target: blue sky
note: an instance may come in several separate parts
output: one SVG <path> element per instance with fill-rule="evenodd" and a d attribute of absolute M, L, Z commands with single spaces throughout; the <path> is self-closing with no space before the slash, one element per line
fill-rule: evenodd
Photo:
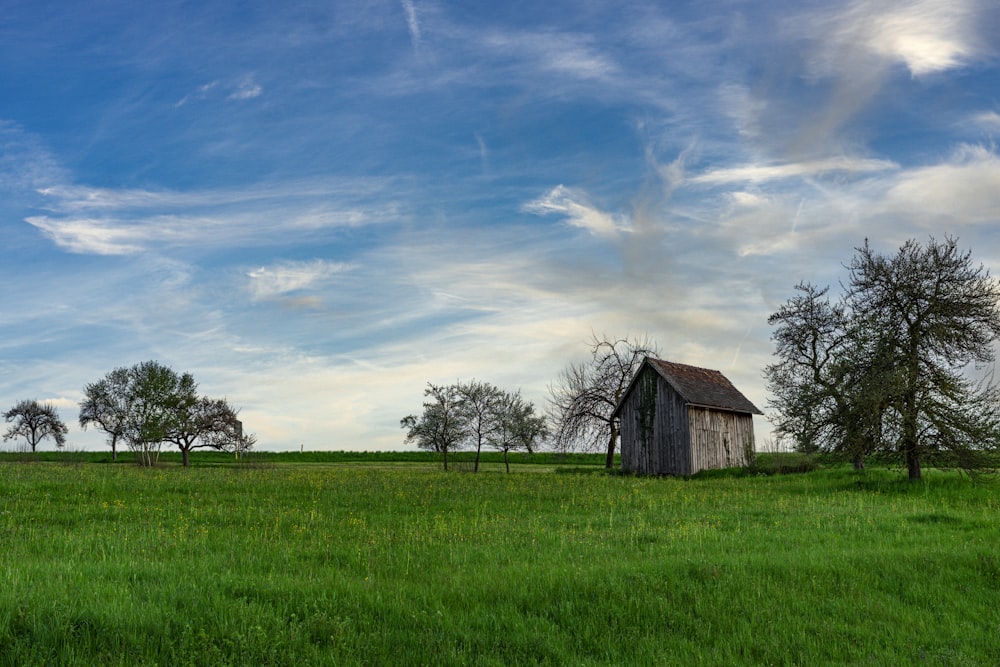
<path fill-rule="evenodd" d="M 996 275 L 1000 272 L 1000 73 L 995 35 L 1000 33 L 1000 5 L 988 0 L 845 2 L 549 2 L 470 3 L 411 0 L 311 2 L 0 2 L 0 224 L 3 288 L 0 304 L 0 407 L 28 398 L 53 401 L 71 427 L 69 447 L 102 448 L 103 434 L 80 431 L 75 424 L 82 387 L 115 367 L 153 359 L 194 374 L 204 394 L 228 397 L 264 449 L 391 449 L 404 447 L 398 419 L 420 409 L 424 384 L 475 378 L 522 391 L 541 407 L 560 368 L 586 357 L 590 333 L 650 335 L 668 359 L 722 370 L 759 407 L 768 402 L 761 375 L 773 352 L 766 320 L 802 280 L 836 286 L 854 249 L 867 239 L 887 253 L 909 238 L 954 236 Z M 758 440 L 768 437 L 768 423 L 758 418 Z"/>

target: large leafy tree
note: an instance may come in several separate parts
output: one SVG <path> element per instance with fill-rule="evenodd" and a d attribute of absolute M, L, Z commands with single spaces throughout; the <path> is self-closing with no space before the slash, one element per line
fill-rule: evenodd
<path fill-rule="evenodd" d="M 796 286 L 797 295 L 789 299 L 768 321 L 776 328 L 772 336 L 780 362 L 769 366 L 766 371 L 772 398 L 770 405 L 777 410 L 778 432 L 792 438 L 797 449 L 804 452 L 835 451 L 849 456 L 857 467 L 862 467 L 866 455 L 877 438 L 872 432 L 876 421 L 867 417 L 880 415 L 885 410 L 876 402 L 877 392 L 873 391 L 885 376 L 884 364 L 880 363 L 866 331 L 849 317 L 844 304 L 830 302 L 827 289 L 804 283 Z"/>
<path fill-rule="evenodd" d="M 179 374 L 169 367 L 154 361 L 138 363 L 130 369 L 130 382 L 127 401 L 130 410 L 124 426 L 124 437 L 129 447 L 136 452 L 140 463 L 147 466 L 155 465 L 158 460 L 161 446 L 178 429 L 184 413 L 197 402 L 197 385 L 190 373 Z"/>
<path fill-rule="evenodd" d="M 842 452 L 857 460 L 872 451 L 893 452 L 901 457 L 911 479 L 920 479 L 922 464 L 927 461 L 977 470 L 987 464 L 986 453 L 997 447 L 1000 434 L 1000 393 L 995 385 L 970 377 L 970 370 L 993 361 L 993 343 L 1000 335 L 1000 288 L 983 266 L 972 263 L 971 253 L 960 251 L 954 238 L 939 243 L 932 239 L 925 245 L 909 240 L 892 256 L 877 254 L 866 241 L 848 265 L 849 281 L 839 303 L 831 305 L 823 290 L 807 285 L 770 318 L 779 361 L 766 369 L 778 431 L 792 436 L 800 447 Z"/>
<path fill-rule="evenodd" d="M 580 448 L 592 451 L 606 450 L 606 468 L 612 468 L 619 435 L 619 428 L 613 417 L 614 410 L 635 373 L 646 357 L 658 355 L 655 344 L 646 337 L 613 339 L 606 336 L 598 337 L 595 333 L 590 342 L 590 360 L 569 365 L 550 388 L 552 413 L 555 424 L 554 437 L 556 447 L 563 450 Z"/>
<path fill-rule="evenodd" d="M 42 404 L 35 400 L 22 400 L 3 414 L 5 421 L 12 422 L 4 436 L 4 441 L 21 437 L 25 438 L 34 453 L 38 444 L 47 437 L 52 437 L 58 449 L 65 445 L 65 437 L 68 432 L 68 428 L 61 420 L 55 407 L 47 403 Z"/>

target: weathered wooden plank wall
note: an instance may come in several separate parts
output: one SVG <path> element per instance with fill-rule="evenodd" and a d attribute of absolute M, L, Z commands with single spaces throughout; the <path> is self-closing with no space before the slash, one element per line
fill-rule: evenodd
<path fill-rule="evenodd" d="M 690 425 L 691 465 L 689 475 L 704 470 L 747 465 L 747 448 L 753 448 L 754 442 L 752 415 L 736 413 L 691 406 L 688 410 L 688 420 Z"/>
<path fill-rule="evenodd" d="M 690 458 L 687 443 L 689 439 L 686 405 L 669 384 L 651 368 L 646 368 L 620 410 L 622 467 L 624 471 L 639 474 L 662 474 L 685 475 L 690 474 Z"/>
<path fill-rule="evenodd" d="M 688 475 L 691 467 L 690 451 L 686 444 L 689 439 L 689 425 L 686 413 L 686 403 L 673 389 L 665 379 L 657 375 L 658 387 L 656 414 L 657 437 L 655 446 L 658 451 L 658 459 L 654 474 Z"/>

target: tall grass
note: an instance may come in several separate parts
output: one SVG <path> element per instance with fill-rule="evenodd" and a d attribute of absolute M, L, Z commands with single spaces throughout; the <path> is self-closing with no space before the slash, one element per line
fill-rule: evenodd
<path fill-rule="evenodd" d="M 427 470 L 292 466 L 251 468 L 22 465 L 0 463 L 0 664 L 680 664 L 1000 664 L 1000 503 L 994 485 L 975 485 L 957 475 L 928 473 L 924 484 L 908 484 L 895 472 L 825 469 L 807 475 L 676 480 L 599 475 L 453 474 Z"/>

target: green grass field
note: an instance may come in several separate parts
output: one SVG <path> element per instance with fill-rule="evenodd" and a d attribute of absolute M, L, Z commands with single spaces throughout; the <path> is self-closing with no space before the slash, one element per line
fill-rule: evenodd
<path fill-rule="evenodd" d="M 301 462 L 259 459 L 257 465 L 236 467 L 204 459 L 188 470 L 171 463 L 149 471 L 126 464 L 93 463 L 81 455 L 73 463 L 9 461 L 0 463 L 0 664 L 256 665 L 347 664 L 486 665 L 555 664 L 1000 665 L 1000 489 L 993 483 L 976 484 L 956 474 L 929 471 L 925 483 L 908 484 L 901 470 L 825 468 L 806 474 L 764 477 L 717 474 L 687 480 L 638 478 L 604 474 L 589 461 L 541 461 L 546 474 L 442 472 L 420 461 Z"/>

